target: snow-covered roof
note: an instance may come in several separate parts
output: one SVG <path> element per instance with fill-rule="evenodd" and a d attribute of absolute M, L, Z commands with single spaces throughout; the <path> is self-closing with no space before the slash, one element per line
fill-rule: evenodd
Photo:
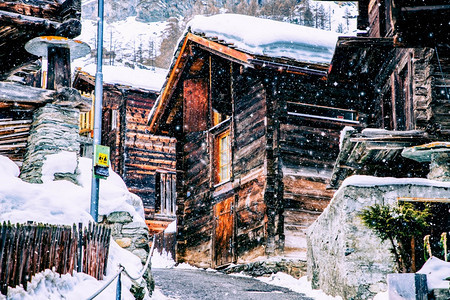
<path fill-rule="evenodd" d="M 333 55 L 338 35 L 337 33 L 294 24 L 249 16 L 234 14 L 219 14 L 207 17 L 199 15 L 194 17 L 187 25 L 191 32 L 204 34 L 208 37 L 216 37 L 220 40 L 224 40 L 227 43 L 231 43 L 239 49 L 248 53 L 256 55 L 261 55 L 280 58 L 284 57 L 303 62 L 320 63 L 330 64 Z"/>
<path fill-rule="evenodd" d="M 140 69 L 134 69 L 126 67 L 120 66 L 102 66 L 103 80 L 104 83 L 114 84 L 118 84 L 140 88 L 152 91 L 160 91 L 165 81 L 167 73 L 167 69 L 154 68 L 154 70 Z M 91 64 L 86 66 L 81 70 L 88 73 L 94 77 L 96 73 L 96 64 Z"/>

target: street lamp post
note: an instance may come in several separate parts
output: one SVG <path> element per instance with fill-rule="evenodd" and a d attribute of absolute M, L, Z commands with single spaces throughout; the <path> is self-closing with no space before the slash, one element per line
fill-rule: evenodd
<path fill-rule="evenodd" d="M 103 93 L 103 76 L 102 72 L 103 40 L 103 23 L 104 7 L 103 0 L 98 0 L 98 9 L 97 32 L 97 64 L 95 84 L 95 92 L 94 115 L 94 124 L 93 147 L 95 152 L 96 146 L 101 144 L 102 111 Z M 96 223 L 98 221 L 99 190 L 100 179 L 92 173 L 91 200 L 90 213 Z M 92 168 L 94 169 L 95 158 L 93 160 Z"/>

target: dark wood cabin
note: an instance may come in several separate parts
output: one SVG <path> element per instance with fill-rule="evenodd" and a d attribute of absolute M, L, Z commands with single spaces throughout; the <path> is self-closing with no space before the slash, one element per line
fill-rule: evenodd
<path fill-rule="evenodd" d="M 104 82 L 103 93 L 102 145 L 110 146 L 110 159 L 113 170 L 121 176 L 129 190 L 139 196 L 143 201 L 147 223 L 151 234 L 161 232 L 175 217 L 175 209 L 172 204 L 175 200 L 175 140 L 169 137 L 150 134 L 148 123 L 148 116 L 160 92 L 134 86 Z M 95 77 L 79 69 L 74 80 L 74 87 L 86 94 L 93 94 L 95 87 Z M 90 129 L 82 133 L 90 135 Z"/>
<path fill-rule="evenodd" d="M 33 113 L 37 108 L 55 100 L 58 95 L 53 91 L 40 89 L 40 62 L 35 61 L 39 58 L 25 51 L 24 45 L 33 38 L 40 36 L 60 36 L 71 38 L 78 36 L 81 32 L 81 0 L 68 0 L 64 1 L 50 0 L 35 0 L 31 1 L 11 0 L 0 2 L 0 155 L 5 155 L 20 165 L 23 159 L 26 148 Z M 82 109 L 90 109 L 90 104 L 84 103 Z"/>
<path fill-rule="evenodd" d="M 330 187 L 337 188 L 344 178 L 354 174 L 401 177 L 426 177 L 429 170 L 429 163 L 421 163 L 402 157 L 401 152 L 408 147 L 438 141 L 449 141 L 450 133 L 450 16 L 450 4 L 444 0 L 420 1 L 377 0 L 369 1 L 359 0 L 359 10 L 358 27 L 367 31 L 356 37 L 339 37 L 328 79 L 341 84 L 354 84 L 361 93 L 361 114 L 367 115 L 367 127 L 386 130 L 371 130 L 348 132 L 339 155 Z"/>
<path fill-rule="evenodd" d="M 328 204 L 333 192 L 326 189 L 339 148 L 340 131 L 346 126 L 363 126 L 358 118 L 359 94 L 349 86 L 335 86 L 326 80 L 328 64 L 313 64 L 289 59 L 257 55 L 238 49 L 234 45 L 206 35 L 188 32 L 181 41 L 164 88 L 152 113 L 151 128 L 153 133 L 176 137 L 177 207 L 177 261 L 205 267 L 219 267 L 235 262 L 247 262 L 259 256 L 281 254 L 301 256 L 306 250 L 305 230 Z"/>

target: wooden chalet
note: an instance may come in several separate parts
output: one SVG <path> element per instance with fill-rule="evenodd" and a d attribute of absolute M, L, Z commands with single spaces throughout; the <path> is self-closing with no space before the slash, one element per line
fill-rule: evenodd
<path fill-rule="evenodd" d="M 48 0 L 35 0 L 29 1 L 12 0 L 0 2 L 0 155 L 6 155 L 20 165 L 23 160 L 32 119 L 33 112 L 39 107 L 43 106 L 47 103 L 54 102 L 60 95 L 55 91 L 41 89 L 40 62 L 35 63 L 38 58 L 25 50 L 25 44 L 33 38 L 40 36 L 59 36 L 70 38 L 78 36 L 81 32 L 81 0 L 68 0 L 64 1 Z M 90 110 L 90 103 L 81 99 L 78 107 L 84 110 Z M 50 68 L 55 67 L 51 63 Z"/>
<path fill-rule="evenodd" d="M 349 86 L 329 84 L 326 78 L 329 65 L 325 63 L 311 63 L 306 60 L 264 55 L 244 49 L 226 39 L 191 28 L 181 40 L 163 90 L 152 112 L 151 132 L 176 137 L 177 206 L 177 262 L 185 261 L 200 266 L 220 267 L 235 262 L 247 262 L 261 255 L 285 254 L 300 258 L 306 249 L 305 231 L 327 205 L 334 192 L 325 189 L 329 183 L 333 166 L 339 151 L 339 135 L 344 126 L 364 126 L 358 116 L 360 94 Z M 249 17 L 245 26 L 258 28 L 259 19 Z M 269 26 L 279 26 L 279 22 L 266 20 Z M 297 30 L 307 30 L 298 25 L 287 24 Z M 208 24 L 215 24 L 215 19 Z"/>
<path fill-rule="evenodd" d="M 426 177 L 429 170 L 429 162 L 419 162 L 403 157 L 402 152 L 405 148 L 437 141 L 448 141 L 450 136 L 450 33 L 450 4 L 444 0 L 418 1 L 413 0 L 405 1 L 359 0 L 359 10 L 358 27 L 367 31 L 356 37 L 339 37 L 328 79 L 340 83 L 354 84 L 361 94 L 361 114 L 367 115 L 367 126 L 378 130 L 371 130 L 347 132 L 332 178 L 331 187 L 337 188 L 345 177 L 355 174 L 402 177 Z"/>
<path fill-rule="evenodd" d="M 102 137 L 102 144 L 110 147 L 110 159 L 113 170 L 121 176 L 130 191 L 141 197 L 144 205 L 146 218 L 150 233 L 161 232 L 175 217 L 175 209 L 173 205 L 175 197 L 175 140 L 169 137 L 150 134 L 148 123 L 148 116 L 159 94 L 160 85 L 152 90 L 147 87 L 141 87 L 124 84 L 116 83 L 109 73 L 115 72 L 122 76 L 126 76 L 124 69 L 121 73 L 117 69 L 123 68 L 104 66 L 104 71 Z M 79 69 L 74 78 L 74 87 L 83 93 L 93 95 L 95 88 L 95 77 Z M 91 135 L 91 130 L 89 125 L 82 130 L 82 134 Z M 84 121 L 91 116 L 92 112 L 80 117 Z M 157 72 L 147 71 L 147 76 L 150 72 L 153 78 Z M 127 78 L 128 82 L 133 82 L 131 78 Z M 146 76 L 140 74 L 136 74 L 133 76 Z M 91 124 L 88 119 L 87 124 Z M 151 76 L 148 80 L 152 80 Z"/>

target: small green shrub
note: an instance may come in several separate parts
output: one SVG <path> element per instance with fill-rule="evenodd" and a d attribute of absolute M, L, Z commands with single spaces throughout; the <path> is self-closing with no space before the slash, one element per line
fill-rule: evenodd
<path fill-rule="evenodd" d="M 399 272 L 407 272 L 411 271 L 412 260 L 411 259 L 411 254 L 414 249 L 414 240 L 422 239 L 429 225 L 427 219 L 430 214 L 428 208 L 421 210 L 415 209 L 414 204 L 403 202 L 397 206 L 391 206 L 375 204 L 362 211 L 360 215 L 364 225 L 373 230 L 374 232 L 383 242 L 389 240 L 391 246 L 391 250 L 394 255 L 397 266 Z"/>

